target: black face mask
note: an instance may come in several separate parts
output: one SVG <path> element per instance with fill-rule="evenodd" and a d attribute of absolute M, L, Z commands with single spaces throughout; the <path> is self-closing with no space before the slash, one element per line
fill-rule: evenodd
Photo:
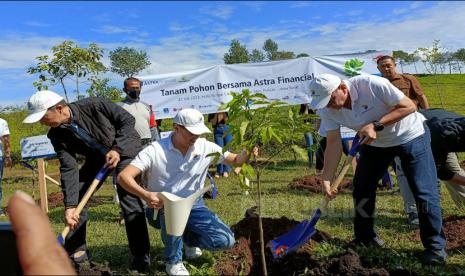
<path fill-rule="evenodd" d="M 140 89 L 135 88 L 131 88 L 127 90 L 127 93 L 130 98 L 134 99 L 138 99 L 140 94 Z"/>

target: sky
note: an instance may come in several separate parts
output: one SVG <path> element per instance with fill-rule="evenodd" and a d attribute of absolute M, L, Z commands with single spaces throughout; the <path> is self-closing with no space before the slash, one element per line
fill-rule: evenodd
<path fill-rule="evenodd" d="M 111 65 L 107 54 L 118 47 L 131 47 L 147 52 L 152 65 L 138 75 L 146 75 L 181 71 L 222 64 L 224 54 L 228 51 L 231 40 L 236 39 L 249 50 L 262 48 L 264 41 L 270 38 L 278 44 L 279 50 L 292 51 L 297 54 L 304 53 L 314 56 L 359 52 L 369 50 L 402 50 L 410 52 L 419 47 L 429 47 L 434 39 L 439 39 L 443 47 L 453 50 L 465 47 L 465 2 L 406 1 L 314 2 L 292 1 L 251 2 L 243 1 L 239 2 L 199 1 L 195 2 L 121 1 L 17 1 L 5 2 L 1 1 L 0 6 L 2 13 L 0 25 L 0 106 L 23 105 L 36 90 L 32 84 L 38 76 L 28 74 L 27 69 L 37 63 L 36 56 L 51 54 L 51 48 L 66 40 L 72 40 L 82 47 L 87 47 L 91 43 L 96 43 L 105 50 L 102 62 L 107 66 Z M 122 87 L 123 78 L 112 73 L 107 73 L 103 76 L 110 78 L 113 86 Z M 63 92 L 60 86 L 49 87 L 59 93 Z"/>

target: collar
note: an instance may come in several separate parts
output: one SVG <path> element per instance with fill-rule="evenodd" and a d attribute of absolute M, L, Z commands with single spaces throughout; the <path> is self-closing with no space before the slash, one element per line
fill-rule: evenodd
<path fill-rule="evenodd" d="M 356 90 L 356 89 L 353 88 L 353 84 L 348 80 L 343 80 L 343 81 L 346 85 L 348 87 L 349 93 L 351 99 L 352 111 L 354 108 L 354 104 L 358 99 L 358 94 Z"/>
<path fill-rule="evenodd" d="M 399 79 L 403 79 L 402 78 L 401 74 L 396 73 L 393 77 L 392 79 L 386 78 L 391 81 Z"/>

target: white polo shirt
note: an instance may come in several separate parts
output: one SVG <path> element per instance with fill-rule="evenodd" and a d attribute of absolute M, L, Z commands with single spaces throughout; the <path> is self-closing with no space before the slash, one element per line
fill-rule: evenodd
<path fill-rule="evenodd" d="M 214 158 L 213 156 L 207 157 L 208 154 L 218 152 L 222 155 L 219 162 L 222 162 L 229 154 L 229 152 L 222 153 L 221 147 L 203 138 L 198 138 L 193 146 L 191 146 L 185 156 L 177 149 L 173 146 L 172 139 L 173 134 L 159 141 L 154 142 L 141 151 L 130 164 L 143 171 L 148 171 L 149 175 L 148 190 L 155 192 L 169 192 L 181 197 L 187 197 L 202 188 L 203 188 L 208 168 Z"/>
<path fill-rule="evenodd" d="M 10 133 L 7 122 L 3 119 L 0 118 L 0 137 L 2 137 L 6 135 L 9 135 Z M 2 153 L 3 148 L 2 141 L 0 138 L 0 157 L 3 156 L 3 151 Z"/>
<path fill-rule="evenodd" d="M 398 104 L 405 95 L 385 78 L 371 75 L 361 75 L 343 81 L 348 87 L 351 98 L 352 106 L 352 110 L 344 108 L 338 110 L 325 107 L 320 113 L 322 128 L 327 131 L 339 129 L 341 124 L 357 131 L 367 124 L 379 119 L 383 116 L 391 111 L 394 106 Z M 398 122 L 385 127 L 384 130 L 377 133 L 377 139 L 371 143 L 372 146 L 381 147 L 388 147 L 400 145 L 410 141 L 424 133 L 423 121 L 423 117 L 418 111 L 408 115 Z"/>

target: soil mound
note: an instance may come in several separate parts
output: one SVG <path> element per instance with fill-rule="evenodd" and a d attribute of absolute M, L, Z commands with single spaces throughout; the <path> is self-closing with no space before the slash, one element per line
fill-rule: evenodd
<path fill-rule="evenodd" d="M 219 259 L 214 268 L 216 273 L 220 275 L 236 275 L 240 274 L 249 275 L 261 275 L 260 252 L 258 226 L 258 219 L 255 217 L 246 217 L 231 227 L 235 235 L 237 241 L 235 246 L 231 249 L 224 252 Z M 265 248 L 265 252 L 268 271 L 269 275 L 289 275 L 300 274 L 304 272 L 306 267 L 315 267 L 316 261 L 312 256 L 311 252 L 315 245 L 329 238 L 329 235 L 323 232 L 318 231 L 311 239 L 295 252 L 290 253 L 279 259 L 274 260 L 269 248 Z M 283 217 L 281 218 L 263 218 L 264 239 L 266 244 L 271 240 L 280 235 L 288 231 L 300 222 Z"/>
<path fill-rule="evenodd" d="M 443 223 L 443 228 L 446 238 L 446 250 L 453 250 L 461 248 L 465 248 L 465 237 L 463 233 L 465 233 L 465 216 L 452 216 L 450 217 L 444 218 Z M 420 240 L 420 235 L 419 230 L 416 230 L 414 234 L 414 240 Z"/>
<path fill-rule="evenodd" d="M 113 275 L 113 273 L 109 267 L 108 264 L 101 264 L 96 262 L 90 261 L 91 262 L 86 262 L 80 265 L 76 272 L 77 272 L 78 275 L 100 275 L 104 276 Z"/>
<path fill-rule="evenodd" d="M 64 197 L 62 192 L 56 192 L 48 194 L 47 199 L 48 197 L 48 206 L 51 208 L 62 206 L 63 206 L 63 201 Z M 90 207 L 101 205 L 104 203 L 104 199 L 100 197 L 96 197 L 94 196 L 89 199 L 87 206 Z M 40 199 L 37 199 L 36 202 L 40 203 Z"/>
<path fill-rule="evenodd" d="M 307 190 L 313 193 L 321 193 L 322 191 L 322 182 L 320 177 L 315 175 L 310 175 L 302 177 L 294 178 L 292 182 L 289 184 L 289 188 L 294 189 L 300 189 Z M 345 177 L 340 184 L 338 189 L 339 191 L 343 191 L 348 189 L 352 189 L 352 180 L 349 178 Z"/>
<path fill-rule="evenodd" d="M 367 268 L 363 266 L 360 256 L 356 252 L 350 249 L 348 251 L 337 257 L 332 258 L 327 261 L 320 264 L 315 268 L 309 271 L 309 275 L 381 275 L 390 275 L 388 271 L 383 268 Z"/>

